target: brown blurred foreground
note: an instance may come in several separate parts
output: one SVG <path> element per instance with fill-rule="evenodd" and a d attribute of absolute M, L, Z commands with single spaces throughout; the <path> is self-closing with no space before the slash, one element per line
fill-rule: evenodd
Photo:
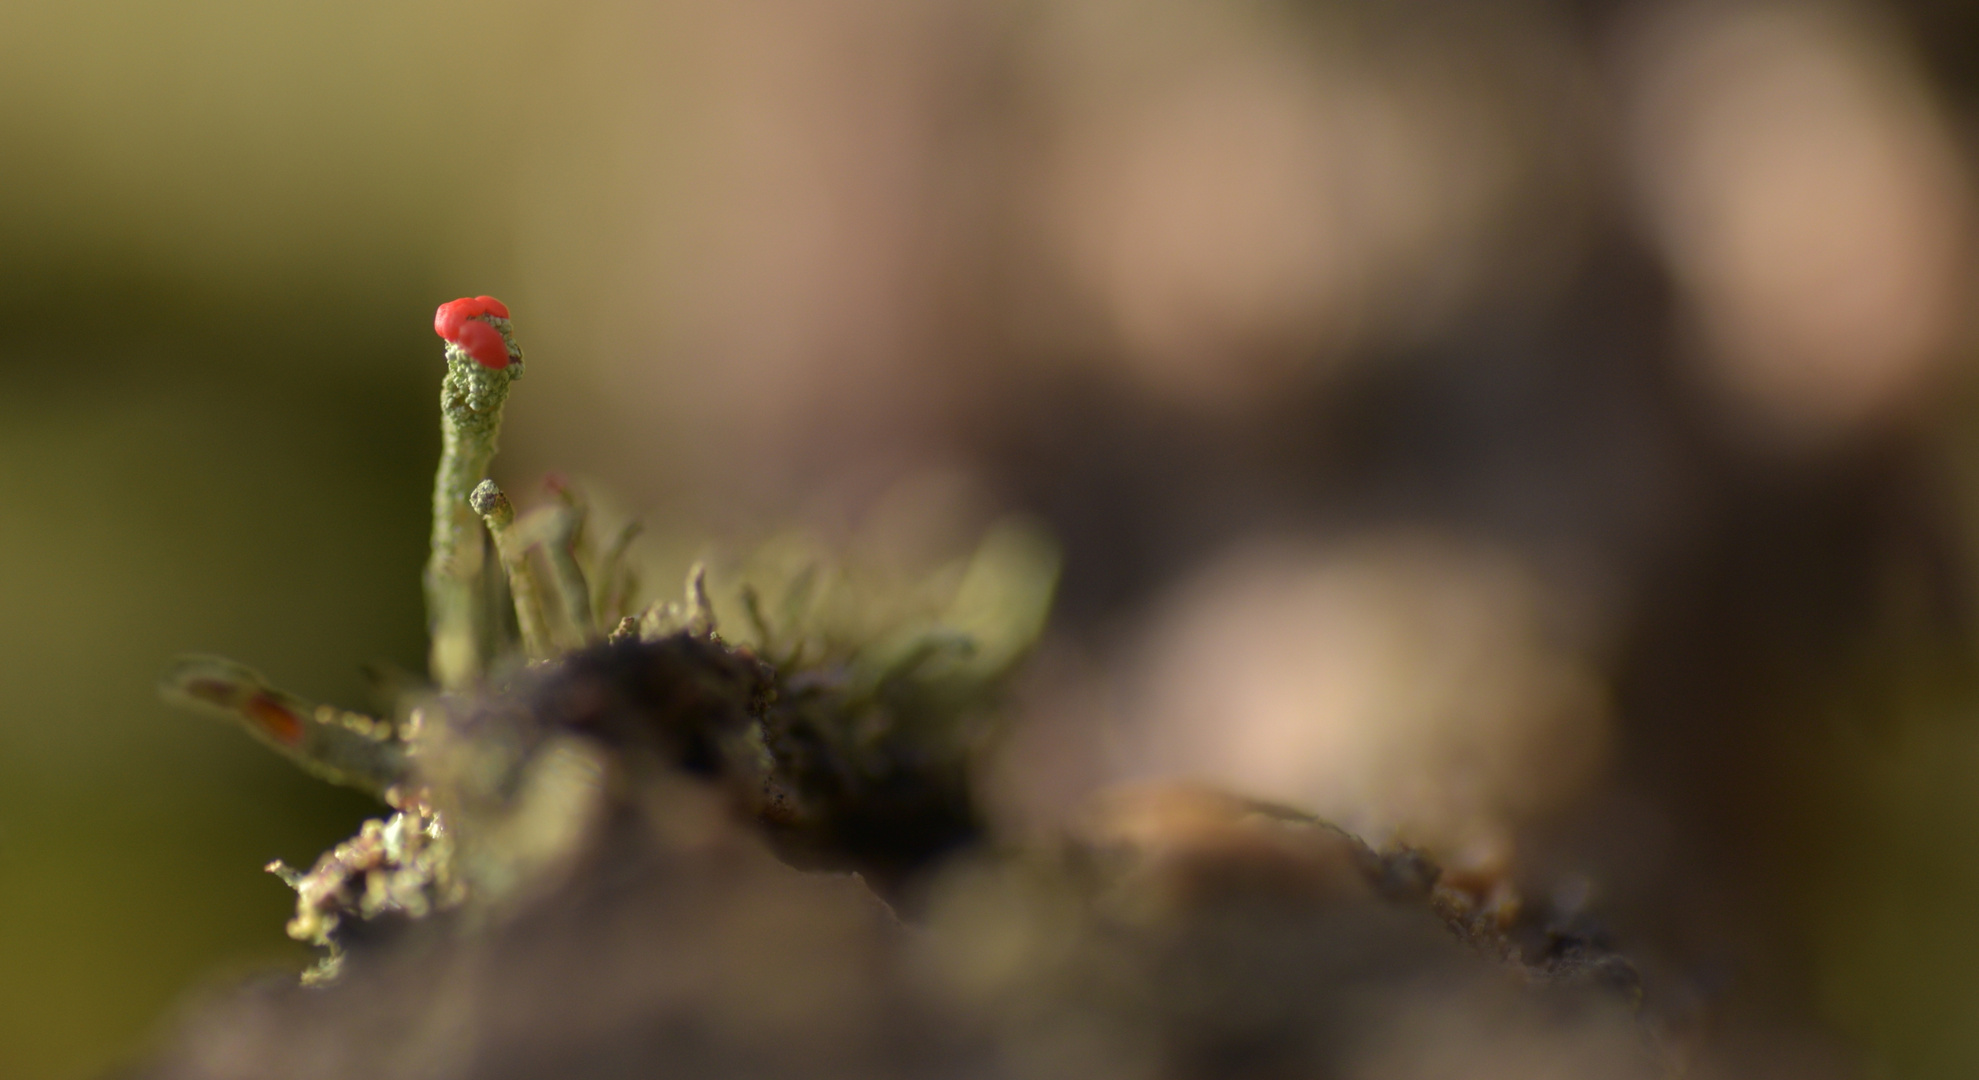
<path fill-rule="evenodd" d="M 333 986 L 307 989 L 276 980 L 197 1007 L 156 1064 L 134 1075 L 152 1080 L 236 1080 L 277 1075 L 298 1080 L 670 1076 L 1207 1078 L 1673 1076 L 1696 1055 L 1691 1032 L 1675 1035 L 1641 1009 L 1641 988 L 1625 961 L 1591 952 L 1522 965 L 1515 945 L 1501 958 L 1485 933 L 1467 947 L 1429 911 L 1433 868 L 1378 858 L 1342 834 L 1223 797 L 1177 788 L 1118 797 L 1079 835 L 1046 849 L 975 856 L 940 873 L 905 924 L 855 876 L 794 872 L 738 828 L 712 791 L 676 779 L 637 790 L 561 885 L 490 927 L 457 918 L 365 931 Z M 1735 1076 L 1719 1063 L 1683 1075 Z"/>

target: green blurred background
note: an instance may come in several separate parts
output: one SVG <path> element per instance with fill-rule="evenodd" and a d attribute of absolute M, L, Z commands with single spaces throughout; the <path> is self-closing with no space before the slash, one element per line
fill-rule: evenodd
<path fill-rule="evenodd" d="M 1073 766 L 1081 740 L 1045 738 L 1010 814 L 1047 814 L 1092 784 L 1202 759 L 1218 781 L 1406 831 L 1488 819 L 1541 865 L 1590 871 L 1628 928 L 1692 982 L 1749 1075 L 1966 1077 L 1978 1070 L 1978 741 L 1972 711 L 1978 573 L 1972 170 L 1979 26 L 1959 3 L 1686 5 L 1663 2 L 889 2 L 284 3 L 0 0 L 0 1076 L 89 1077 L 131 1057 L 188 992 L 304 962 L 280 934 L 291 896 L 261 865 L 307 862 L 372 809 L 304 778 L 223 726 L 168 712 L 151 683 L 178 652 L 224 652 L 312 698 L 365 705 L 365 663 L 423 666 L 419 591 L 440 362 L 430 311 L 454 295 L 504 298 L 530 357 L 498 473 L 516 491 L 552 467 L 582 474 L 686 543 L 790 520 L 842 535 L 913 503 L 893 542 L 938 548 L 1005 508 L 1042 514 L 1068 545 L 1061 629 L 1031 699 L 1037 716 L 1126 723 L 1132 753 Z M 1496 705 L 1409 727 L 1365 702 L 1509 671 Z M 1465 763 L 1464 799 L 1397 794 L 1422 760 Z M 1275 668 L 1215 651 L 1259 624 L 1285 645 Z M 1233 716 L 1177 713 L 1200 690 Z M 1277 678 L 1310 660 L 1332 683 Z"/>
<path fill-rule="evenodd" d="M 197 649 L 250 658 L 309 695 L 366 704 L 359 664 L 383 660 L 418 670 L 424 650 L 417 582 L 424 547 L 425 486 L 437 448 L 429 310 L 439 298 L 513 285 L 500 209 L 507 169 L 469 166 L 464 149 L 499 138 L 516 100 L 513 80 L 470 77 L 447 60 L 469 50 L 517 49 L 528 33 L 487 6 L 4 3 L 0 21 L 0 563 L 0 924 L 0 1076 L 88 1077 L 125 1058 L 188 989 L 304 959 L 280 933 L 293 896 L 258 868 L 274 856 L 304 863 L 371 812 L 364 799 L 312 783 L 228 730 L 162 709 L 152 683 L 172 655 Z"/>

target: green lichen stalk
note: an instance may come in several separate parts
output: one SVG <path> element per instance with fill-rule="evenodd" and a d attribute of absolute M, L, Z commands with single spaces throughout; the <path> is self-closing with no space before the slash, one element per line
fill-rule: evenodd
<path fill-rule="evenodd" d="M 496 452 L 503 407 L 511 384 L 522 374 L 521 352 L 513 338 L 508 319 L 484 315 L 505 341 L 512 361 L 502 369 L 488 368 L 450 340 L 445 349 L 447 368 L 441 391 L 443 451 L 434 484 L 431 552 L 424 576 L 431 646 L 429 660 L 432 678 L 444 689 L 462 689 L 472 684 L 482 673 L 492 650 L 494 614 L 485 600 L 486 532 L 469 500 Z"/>
<path fill-rule="evenodd" d="M 484 480 L 471 493 L 469 503 L 488 529 L 505 573 L 525 653 L 532 660 L 547 659 L 555 653 L 542 610 L 542 589 L 527 558 L 526 544 L 517 534 L 515 512 L 505 493 L 491 480 Z"/>

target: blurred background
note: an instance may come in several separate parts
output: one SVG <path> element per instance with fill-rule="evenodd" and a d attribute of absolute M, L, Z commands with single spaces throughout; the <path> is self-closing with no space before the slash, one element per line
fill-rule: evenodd
<path fill-rule="evenodd" d="M 1711 1042 L 1726 1076 L 1968 1077 L 1979 1066 L 1979 438 L 1973 166 L 1979 104 L 1979 9 L 1947 0 L 1816 4 L 1578 0 L 953 0 L 268 3 L 0 0 L 0 1076 L 84 1078 L 131 1058 L 188 992 L 305 960 L 280 934 L 292 895 L 259 867 L 275 856 L 304 864 L 373 809 L 308 779 L 223 726 L 168 712 L 151 685 L 175 653 L 226 652 L 312 697 L 365 705 L 364 664 L 423 666 L 419 590 L 441 363 L 429 316 L 441 300 L 486 292 L 508 301 L 529 356 L 496 474 L 518 491 L 561 469 L 647 519 L 661 547 L 732 542 L 790 525 L 908 557 L 952 547 L 1006 511 L 1041 517 L 1067 549 L 1059 614 L 990 780 L 1011 829 L 1047 828 L 1103 784 L 1191 775 L 1588 897 Z"/>

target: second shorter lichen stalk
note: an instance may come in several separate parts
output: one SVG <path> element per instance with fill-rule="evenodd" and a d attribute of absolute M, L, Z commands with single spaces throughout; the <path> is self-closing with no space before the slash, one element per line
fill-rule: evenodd
<path fill-rule="evenodd" d="M 441 390 L 442 454 L 434 484 L 431 550 L 424 576 L 430 638 L 429 664 L 433 680 L 444 689 L 460 689 L 472 684 L 484 671 L 495 640 L 493 614 L 484 598 L 485 546 L 480 520 L 468 500 L 495 456 L 503 408 L 511 383 L 522 375 L 522 352 L 514 341 L 506 307 L 489 297 L 459 299 L 439 308 L 434 328 L 446 341 L 447 372 Z M 489 335 L 490 328 L 498 336 L 499 346 Z"/>
<path fill-rule="evenodd" d="M 533 660 L 549 658 L 553 653 L 553 644 L 542 607 L 542 590 L 527 556 L 527 546 L 517 534 L 513 506 L 503 491 L 491 480 L 483 480 L 469 496 L 469 505 L 482 519 L 494 541 L 498 557 L 505 572 L 525 653 Z"/>

